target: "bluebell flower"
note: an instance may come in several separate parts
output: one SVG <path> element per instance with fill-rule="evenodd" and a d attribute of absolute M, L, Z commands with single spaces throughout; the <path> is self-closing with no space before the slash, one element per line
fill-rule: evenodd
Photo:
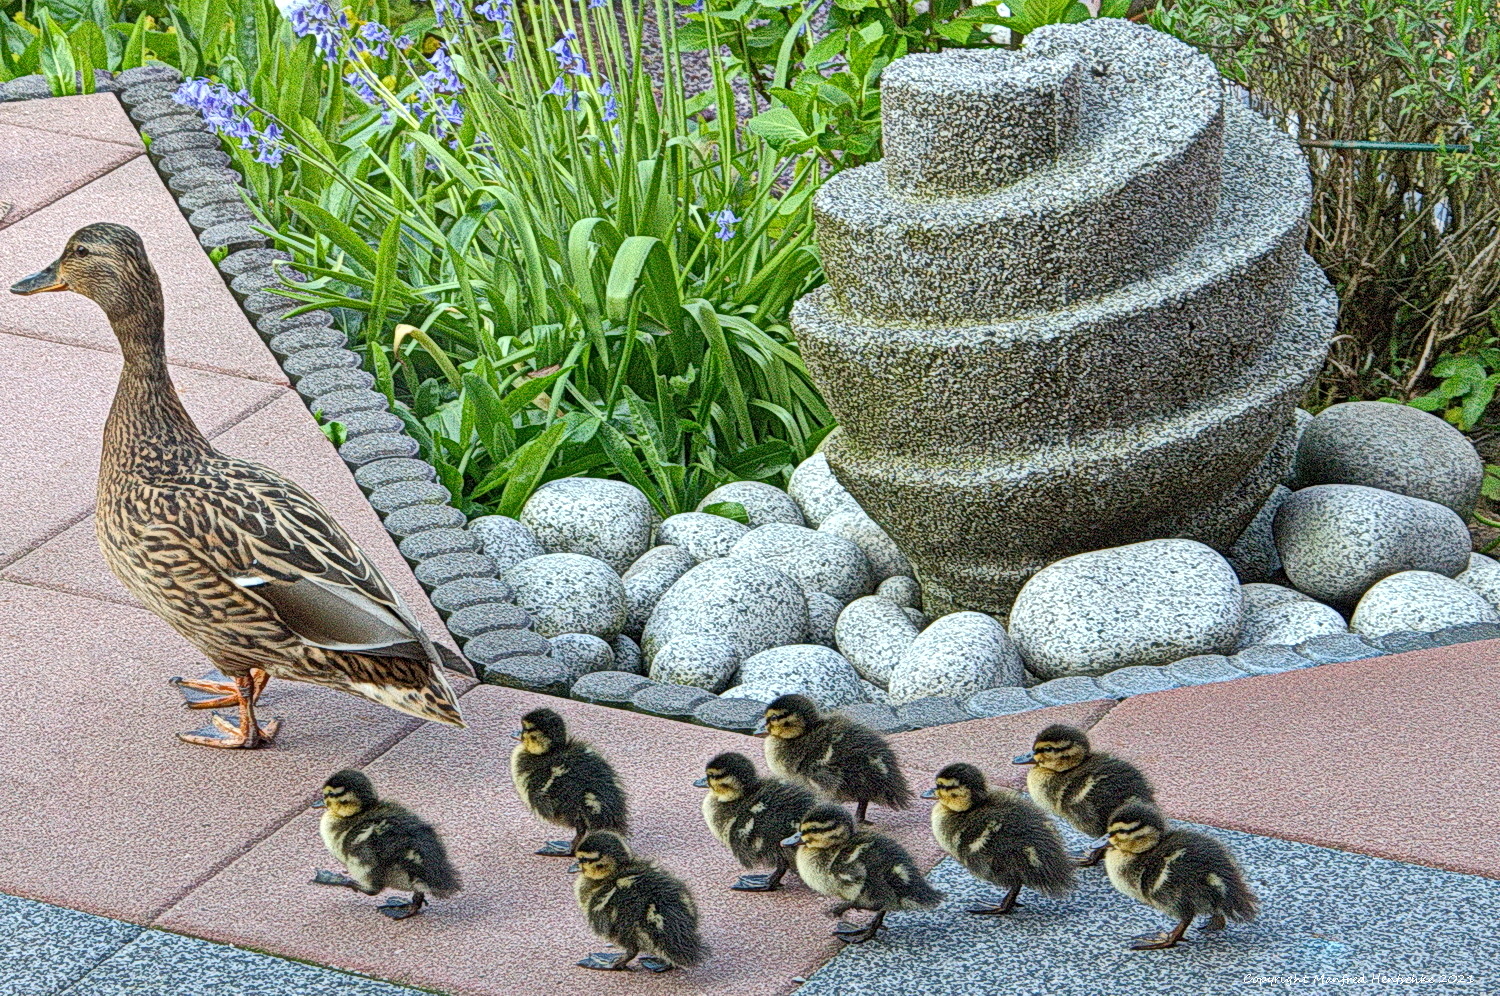
<path fill-rule="evenodd" d="M 270 122 L 258 137 L 258 147 L 254 158 L 259 162 L 274 168 L 280 165 L 284 156 L 284 146 L 281 140 L 283 130 L 274 122 Z"/>
<path fill-rule="evenodd" d="M 463 91 L 463 84 L 445 48 L 439 47 L 429 58 L 434 70 L 422 75 L 420 81 L 424 88 L 433 93 L 457 93 Z"/>
<path fill-rule="evenodd" d="M 606 6 L 607 0 L 588 0 L 587 8 L 592 9 Z"/>
<path fill-rule="evenodd" d="M 335 13 L 325 0 L 302 0 L 289 6 L 284 12 L 297 37 L 313 36 L 316 48 L 326 61 L 336 61 L 340 56 L 343 43 L 343 34 L 349 27 L 348 15 L 342 11 Z"/>
<path fill-rule="evenodd" d="M 433 0 L 436 26 L 443 27 L 450 18 L 455 24 L 463 24 L 466 14 L 462 0 Z"/>
<path fill-rule="evenodd" d="M 603 96 L 609 96 L 614 93 L 614 89 L 610 81 L 606 79 L 607 80 L 602 81 L 598 88 L 598 93 Z"/>
<path fill-rule="evenodd" d="M 391 34 L 388 28 L 377 22 L 366 22 L 360 28 L 355 38 L 354 43 L 356 50 L 362 52 L 368 51 L 377 57 L 385 57 L 388 51 L 385 44 L 391 41 Z"/>
<path fill-rule="evenodd" d="M 248 117 L 238 116 L 226 126 L 219 130 L 225 137 L 239 139 L 240 147 L 247 150 L 253 148 L 253 140 L 259 136 L 254 126 Z"/>
<path fill-rule="evenodd" d="M 736 236 L 732 226 L 742 220 L 728 208 L 709 214 L 709 220 L 715 222 L 719 227 L 715 237 L 727 241 Z"/>
<path fill-rule="evenodd" d="M 558 76 L 554 83 L 545 93 L 546 95 L 563 96 L 567 94 L 568 90 L 563 76 Z"/>
<path fill-rule="evenodd" d="M 603 106 L 602 117 L 605 122 L 612 122 L 618 118 L 618 103 L 616 98 L 612 95 L 608 95 Z"/>
<path fill-rule="evenodd" d="M 512 43 L 508 45 L 503 54 L 503 60 L 509 62 L 515 60 L 517 53 L 517 49 L 516 44 Z"/>
<path fill-rule="evenodd" d="M 402 35 L 395 39 L 395 44 L 398 49 L 403 50 L 408 50 L 413 46 L 414 42 L 410 36 L 406 35 Z"/>
<path fill-rule="evenodd" d="M 580 105 L 581 91 L 573 91 L 564 106 L 564 110 L 575 112 L 580 110 Z"/>
<path fill-rule="evenodd" d="M 692 4 L 688 5 L 687 10 L 694 13 L 702 13 L 705 9 L 705 0 L 695 0 Z"/>
<path fill-rule="evenodd" d="M 367 104 L 373 107 L 384 107 L 384 101 L 373 89 L 365 78 L 356 72 L 349 72 L 342 77 L 343 81 Z"/>
<path fill-rule="evenodd" d="M 492 22 L 508 22 L 510 14 L 508 9 L 511 5 L 511 0 L 486 0 L 475 7 L 475 13 Z"/>

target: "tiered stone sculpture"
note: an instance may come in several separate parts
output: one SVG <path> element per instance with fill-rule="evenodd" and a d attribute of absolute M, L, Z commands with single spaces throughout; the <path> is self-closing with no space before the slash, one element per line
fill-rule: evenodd
<path fill-rule="evenodd" d="M 800 300 L 791 317 L 808 365 L 843 428 L 826 448 L 834 474 L 914 562 L 929 614 L 968 608 L 1004 614 L 1028 576 L 1063 556 L 1147 539 L 1184 536 L 1227 550 L 1285 473 L 1294 448 L 1293 410 L 1324 360 L 1338 305 L 1325 277 L 1302 249 L 1311 190 L 1304 159 L 1293 141 L 1231 96 L 1210 60 L 1170 37 L 1120 20 L 1103 19 L 1032 32 L 1022 50 L 957 50 L 901 58 L 886 69 L 882 84 L 885 159 L 832 177 L 815 200 L 819 242 L 828 284 Z"/>

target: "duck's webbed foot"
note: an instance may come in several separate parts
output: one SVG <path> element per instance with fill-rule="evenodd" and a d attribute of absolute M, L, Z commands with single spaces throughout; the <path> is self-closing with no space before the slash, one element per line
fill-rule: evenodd
<path fill-rule="evenodd" d="M 1154 950 L 1171 948 L 1184 941 L 1183 935 L 1192 922 L 1192 918 L 1188 917 L 1181 920 L 1171 932 L 1163 932 L 1138 936 L 1131 941 L 1130 948 L 1134 950 Z"/>
<path fill-rule="evenodd" d="M 641 967 L 646 969 L 651 972 L 658 974 L 672 970 L 675 966 L 670 962 L 663 959 L 652 956 L 641 956 L 637 962 Z"/>
<path fill-rule="evenodd" d="M 414 916 L 423 908 L 425 901 L 425 894 L 420 891 L 415 891 L 409 900 L 404 901 L 393 897 L 387 900 L 377 909 L 381 914 L 393 920 L 403 920 Z"/>
<path fill-rule="evenodd" d="M 1013 886 L 1001 902 L 992 906 L 979 906 L 969 907 L 966 912 L 977 915 L 1007 915 L 1020 905 L 1017 899 L 1021 888 L 1020 884 Z"/>
<path fill-rule="evenodd" d="M 824 911 L 826 916 L 834 919 L 838 919 L 851 910 L 856 908 L 855 904 L 851 902 L 844 902 L 829 907 Z"/>
<path fill-rule="evenodd" d="M 179 733 L 178 736 L 183 742 L 224 749 L 252 749 L 270 745 L 279 729 L 281 722 L 279 718 L 262 725 L 255 719 L 254 700 L 256 692 L 256 679 L 247 674 L 234 677 L 237 704 L 239 713 L 238 725 L 232 724 L 216 712 L 210 714 L 212 725 L 187 733 Z"/>
<path fill-rule="evenodd" d="M 323 869 L 316 869 L 314 877 L 309 884 L 352 888 L 357 891 L 364 891 L 358 883 L 348 876 L 335 872 Z"/>
<path fill-rule="evenodd" d="M 862 927 L 855 925 L 841 923 L 833 932 L 833 936 L 845 944 L 859 944 L 864 943 L 874 938 L 880 930 L 884 929 L 883 922 L 885 915 L 885 911 L 879 911 L 869 924 Z"/>
<path fill-rule="evenodd" d="M 200 679 L 174 677 L 168 680 L 183 695 L 187 709 L 206 710 L 237 707 L 240 700 L 238 687 L 234 681 L 215 668 Z M 252 669 L 250 673 L 253 684 L 252 702 L 256 703 L 270 680 L 269 673 L 259 669 Z"/>
<path fill-rule="evenodd" d="M 618 955 L 606 952 L 600 953 L 592 953 L 577 963 L 578 966 L 588 969 L 606 971 L 628 970 L 630 961 L 635 958 L 637 953 L 636 949 L 630 949 Z"/>

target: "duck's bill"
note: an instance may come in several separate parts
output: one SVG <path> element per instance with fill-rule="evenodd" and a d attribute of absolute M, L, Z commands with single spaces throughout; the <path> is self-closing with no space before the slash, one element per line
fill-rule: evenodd
<path fill-rule="evenodd" d="M 920 794 L 920 798 L 929 800 L 937 797 L 936 788 L 930 788 Z"/>
<path fill-rule="evenodd" d="M 523 730 L 515 730 L 510 733 L 511 740 L 520 741 L 523 737 Z"/>
<path fill-rule="evenodd" d="M 758 736 L 767 734 L 769 730 L 768 724 L 764 721 L 762 721 L 751 734 Z"/>
<path fill-rule="evenodd" d="M 55 263 L 45 269 L 26 277 L 12 285 L 10 289 L 12 293 L 19 295 L 29 295 L 43 292 L 62 291 L 70 290 L 69 286 L 61 279 L 58 273 L 58 265 Z"/>
<path fill-rule="evenodd" d="M 802 834 L 799 832 L 789 837 L 784 839 L 780 842 L 782 846 L 798 846 L 803 842 Z"/>
<path fill-rule="evenodd" d="M 1032 764 L 1035 763 L 1035 758 L 1034 753 L 1027 753 L 1013 758 L 1013 764 L 1020 765 Z"/>
<path fill-rule="evenodd" d="M 1110 837 L 1107 835 L 1093 841 L 1089 845 L 1091 849 L 1096 849 L 1108 847 L 1110 844 Z"/>
<path fill-rule="evenodd" d="M 320 797 L 310 802 L 310 808 L 315 809 L 321 809 L 326 808 L 327 804 L 325 798 Z"/>
<path fill-rule="evenodd" d="M 579 862 L 575 861 L 568 866 L 565 873 L 574 874 L 581 872 L 581 866 Z"/>
<path fill-rule="evenodd" d="M 695 788 L 708 788 L 708 781 L 706 777 L 704 777 L 696 780 L 692 783 Z"/>

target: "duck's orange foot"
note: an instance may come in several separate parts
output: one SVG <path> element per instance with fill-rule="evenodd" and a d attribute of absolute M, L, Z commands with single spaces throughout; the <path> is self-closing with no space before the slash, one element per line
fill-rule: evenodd
<path fill-rule="evenodd" d="M 240 702 L 239 686 L 216 668 L 200 679 L 189 679 L 181 677 L 172 677 L 169 681 L 184 697 L 187 709 L 208 710 L 237 707 Z M 253 686 L 253 702 L 257 702 L 269 681 L 268 672 L 253 668 L 250 675 Z"/>
<path fill-rule="evenodd" d="M 212 725 L 189 732 L 178 734 L 178 738 L 186 743 L 223 749 L 252 749 L 271 746 L 281 724 L 281 718 L 276 718 L 262 725 L 253 720 L 239 727 L 215 713 L 211 715 Z"/>

